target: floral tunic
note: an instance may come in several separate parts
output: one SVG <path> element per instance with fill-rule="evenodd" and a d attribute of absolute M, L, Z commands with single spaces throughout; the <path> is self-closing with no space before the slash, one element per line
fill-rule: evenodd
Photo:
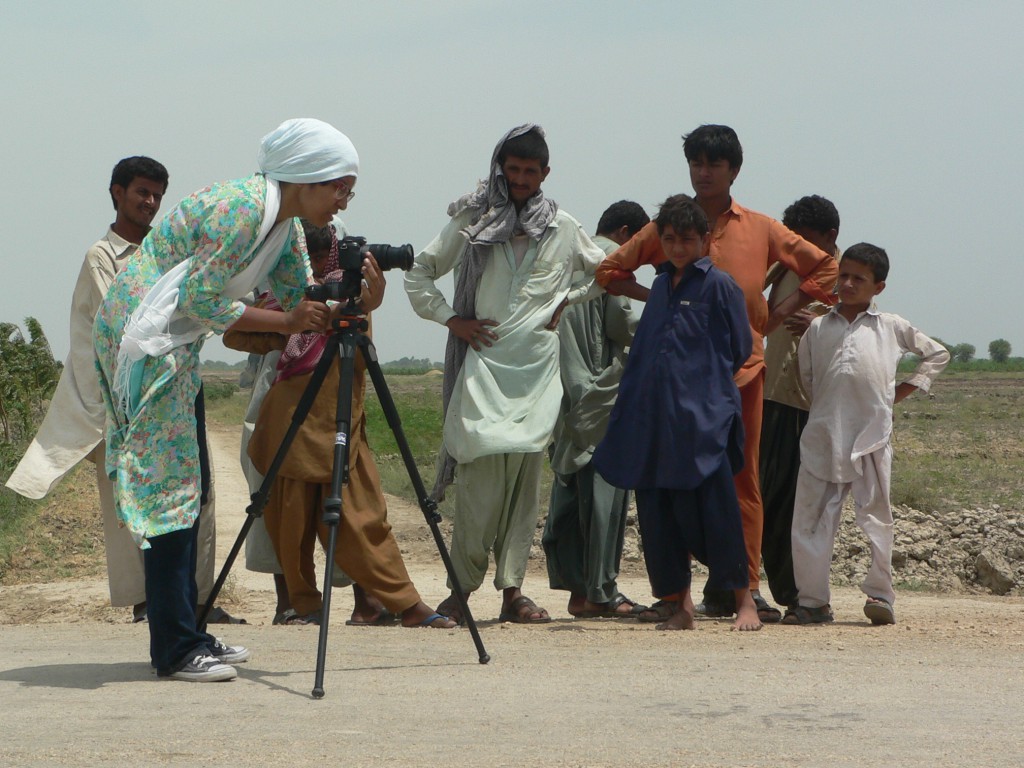
<path fill-rule="evenodd" d="M 212 185 L 188 197 L 161 219 L 111 286 L 94 322 L 94 341 L 107 415 L 107 471 L 113 481 L 118 518 L 127 527 L 140 547 L 148 549 L 148 538 L 191 527 L 199 514 L 200 474 L 194 403 L 200 385 L 199 358 L 204 338 L 176 348 L 163 356 L 147 358 L 143 368 L 139 407 L 129 419 L 115 412 L 111 391 L 119 346 L 127 320 L 149 290 L 163 274 L 186 258 L 191 264 L 180 289 L 178 310 L 220 334 L 243 314 L 244 304 L 221 295 L 228 281 L 250 263 L 265 211 L 266 179 L 259 174 L 245 179 Z M 281 254 L 267 281 L 286 310 L 301 301 L 303 287 L 313 280 L 299 221 L 295 219 Z"/>

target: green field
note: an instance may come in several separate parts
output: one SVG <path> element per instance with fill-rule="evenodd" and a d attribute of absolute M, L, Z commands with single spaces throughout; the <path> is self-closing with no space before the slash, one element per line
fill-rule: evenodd
<path fill-rule="evenodd" d="M 1024 510 L 1024 372 L 952 372 L 941 375 L 929 396 L 917 394 L 895 408 L 893 502 L 926 511 L 1000 507 L 1016 511 Z M 91 465 L 82 465 L 46 501 L 29 502 L 4 489 L 0 493 L 0 583 L 69 576 L 68 568 L 79 575 L 102 570 L 102 532 L 95 511 L 95 490 Z M 434 374 L 388 375 L 387 381 L 398 408 L 404 430 L 427 490 L 432 486 L 441 422 L 441 376 Z M 368 388 L 366 404 L 369 441 L 375 452 L 386 492 L 414 500 L 411 484 L 372 387 Z M 240 425 L 250 394 L 237 387 L 237 371 L 206 373 L 209 423 L 234 428 Z M 550 470 L 545 469 L 542 508 L 543 513 L 551 481 Z M 12 467 L 11 458 L 21 452 L 12 447 L 1 476 L 4 480 Z M 451 505 L 451 494 L 440 510 L 446 515 Z"/>
<path fill-rule="evenodd" d="M 1024 510 L 1024 372 L 970 372 L 948 372 L 938 379 L 929 395 L 916 394 L 895 407 L 893 502 L 924 510 L 999 506 Z M 441 426 L 441 377 L 436 374 L 387 376 L 388 384 L 401 416 L 403 428 L 428 489 L 431 484 Z M 386 491 L 412 499 L 413 495 L 398 450 L 371 387 L 367 392 L 367 422 L 370 444 L 376 452 Z M 249 393 L 240 392 L 211 401 L 208 418 L 222 424 L 239 424 Z"/>

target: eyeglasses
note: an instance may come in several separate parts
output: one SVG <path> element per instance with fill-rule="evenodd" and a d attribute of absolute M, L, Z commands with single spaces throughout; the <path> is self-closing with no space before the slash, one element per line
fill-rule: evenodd
<path fill-rule="evenodd" d="M 350 201 L 354 198 L 356 193 L 343 181 L 339 180 L 327 182 L 335 187 L 335 196 L 336 200 L 345 200 Z"/>

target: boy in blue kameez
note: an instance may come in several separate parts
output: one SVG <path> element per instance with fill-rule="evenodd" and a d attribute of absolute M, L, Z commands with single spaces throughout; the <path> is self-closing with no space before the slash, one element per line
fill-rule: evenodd
<path fill-rule="evenodd" d="M 734 592 L 738 609 L 734 630 L 759 630 L 762 626 L 749 590 L 743 532 L 733 476 L 743 465 L 743 435 L 740 394 L 732 378 L 751 354 L 752 341 L 743 293 L 730 276 L 714 267 L 706 256 L 709 226 L 703 210 L 687 195 L 675 195 L 664 201 L 655 220 L 667 261 L 660 266 L 638 327 L 606 436 L 595 452 L 594 465 L 616 487 L 635 489 L 639 520 L 649 578 L 658 603 L 638 618 L 645 620 L 667 619 L 657 625 L 657 629 L 693 629 L 694 619 L 691 585 L 690 554 L 709 566 L 712 587 Z"/>

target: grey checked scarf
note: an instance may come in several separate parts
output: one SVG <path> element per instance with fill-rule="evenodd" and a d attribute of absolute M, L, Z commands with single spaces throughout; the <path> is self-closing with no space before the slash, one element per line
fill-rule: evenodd
<path fill-rule="evenodd" d="M 509 242 L 514 234 L 522 233 L 538 241 L 557 213 L 557 204 L 537 191 L 518 212 L 508 194 L 507 184 L 498 160 L 502 148 L 508 140 L 534 131 L 544 136 L 543 128 L 535 124 L 526 124 L 512 129 L 498 143 L 493 151 L 488 181 L 479 184 L 476 190 L 461 197 L 449 206 L 448 214 L 453 217 L 468 209 L 474 210 L 475 218 L 461 233 L 467 238 L 453 300 L 453 308 L 460 318 L 472 319 L 476 317 L 475 299 L 478 287 L 493 245 Z M 454 387 L 467 353 L 468 343 L 449 332 L 446 349 L 443 385 L 443 413 L 445 417 Z M 452 484 L 457 463 L 450 455 L 443 442 L 438 455 L 437 476 L 430 497 L 438 502 L 443 500 L 448 486 Z"/>

